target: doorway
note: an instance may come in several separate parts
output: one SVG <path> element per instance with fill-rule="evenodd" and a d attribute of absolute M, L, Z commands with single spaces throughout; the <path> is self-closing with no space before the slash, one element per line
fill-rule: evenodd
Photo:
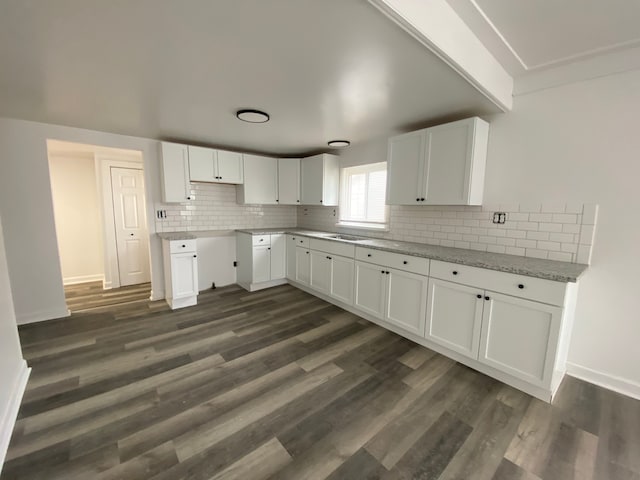
<path fill-rule="evenodd" d="M 142 152 L 52 140 L 48 140 L 47 144 L 59 255 L 68 309 L 73 312 L 84 311 L 116 304 L 150 299 L 150 262 Z"/>

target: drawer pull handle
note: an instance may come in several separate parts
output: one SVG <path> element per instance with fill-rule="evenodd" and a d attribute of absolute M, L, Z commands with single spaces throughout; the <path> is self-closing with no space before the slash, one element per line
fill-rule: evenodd
<path fill-rule="evenodd" d="M 482 298 L 482 295 L 481 294 L 477 294 L 477 298 L 480 299 Z"/>
<path fill-rule="evenodd" d="M 458 271 L 453 271 L 452 274 L 454 275 L 458 275 Z"/>
<path fill-rule="evenodd" d="M 518 288 L 520 289 L 524 289 L 525 288 L 524 284 L 518 284 Z"/>
<path fill-rule="evenodd" d="M 403 261 L 403 264 L 406 265 L 408 264 L 408 261 Z"/>
<path fill-rule="evenodd" d="M 483 297 L 486 299 L 484 300 L 488 300 L 486 301 L 490 300 L 490 297 L 488 296 Z"/>

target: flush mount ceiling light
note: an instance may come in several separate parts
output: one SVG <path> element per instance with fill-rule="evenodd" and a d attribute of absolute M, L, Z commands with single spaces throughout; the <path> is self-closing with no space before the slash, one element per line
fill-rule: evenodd
<path fill-rule="evenodd" d="M 350 145 L 350 141 L 346 140 L 333 140 L 328 142 L 328 146 L 335 148 L 342 148 L 346 147 Z"/>
<path fill-rule="evenodd" d="M 270 117 L 267 113 L 258 110 L 250 109 L 237 110 L 236 114 L 237 118 L 243 121 L 251 123 L 265 123 L 269 121 Z"/>

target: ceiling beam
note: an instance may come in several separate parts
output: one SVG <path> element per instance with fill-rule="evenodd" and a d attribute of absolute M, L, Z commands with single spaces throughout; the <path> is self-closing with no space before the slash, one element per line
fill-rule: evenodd
<path fill-rule="evenodd" d="M 485 47 L 445 0 L 368 0 L 368 1 L 433 52 L 503 111 L 510 111 L 512 107 L 513 79 L 489 51 Z"/>

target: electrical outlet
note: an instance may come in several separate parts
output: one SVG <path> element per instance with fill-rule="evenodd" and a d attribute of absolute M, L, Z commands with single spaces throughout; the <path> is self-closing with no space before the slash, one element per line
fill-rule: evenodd
<path fill-rule="evenodd" d="M 157 219 L 166 219 L 167 217 L 167 215 L 166 210 L 158 210 L 157 209 L 156 214 Z"/>
<path fill-rule="evenodd" d="M 494 212 L 493 217 L 493 223 L 496 224 L 504 224 L 506 221 L 506 213 L 504 212 Z"/>

